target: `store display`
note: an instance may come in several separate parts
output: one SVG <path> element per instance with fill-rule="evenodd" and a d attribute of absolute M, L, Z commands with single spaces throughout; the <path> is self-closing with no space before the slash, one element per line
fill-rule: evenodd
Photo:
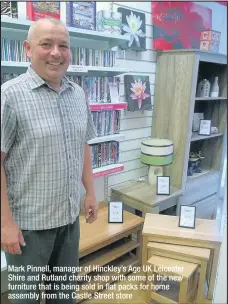
<path fill-rule="evenodd" d="M 96 28 L 96 3 L 94 2 L 74 2 L 68 1 L 70 2 L 66 2 L 66 25 L 72 27 L 91 30 L 95 30 Z"/>
<path fill-rule="evenodd" d="M 2 1 L 1 4 L 1 16 L 3 17 L 18 18 L 18 5 L 16 1 Z"/>
<path fill-rule="evenodd" d="M 210 87 L 211 87 L 210 83 L 207 79 L 203 79 L 203 80 L 199 82 L 197 89 L 197 95 L 195 96 L 200 97 L 209 97 L 210 93 Z"/>
<path fill-rule="evenodd" d="M 69 34 L 78 40 L 78 47 L 71 47 L 72 57 L 66 76 L 71 81 L 75 82 L 83 88 L 87 100 L 99 135 L 88 143 L 91 147 L 93 155 L 93 177 L 95 178 L 119 172 L 124 170 L 124 166 L 118 163 L 119 159 L 119 145 L 118 141 L 124 138 L 124 134 L 119 134 L 120 126 L 120 110 L 126 108 L 126 102 L 119 103 L 120 89 L 120 81 L 118 76 L 127 70 L 115 67 L 116 61 L 116 52 L 112 50 L 109 46 L 115 47 L 127 40 L 125 38 L 118 39 L 109 35 L 101 34 L 96 31 L 81 31 L 69 28 Z M 12 30 L 13 32 L 16 26 L 23 27 L 24 30 L 29 30 L 29 23 L 22 19 L 14 23 L 13 18 L 9 22 L 5 21 L 2 31 L 4 35 L 1 41 L 1 47 L 2 51 L 1 58 L 3 68 L 1 74 L 1 84 L 26 72 L 30 60 L 26 55 L 22 40 L 15 38 L 18 36 L 7 35 Z M 47 13 L 53 13 L 54 9 L 58 4 L 50 2 L 40 4 L 36 2 L 31 2 L 30 7 L 35 15 L 29 19 L 34 19 L 43 16 Z M 93 43 L 93 48 L 96 41 L 99 50 L 88 48 L 89 42 Z M 46 11 L 42 16 L 42 10 Z M 83 39 L 80 38 L 83 33 Z M 11 37 L 14 37 L 13 41 Z"/>
<path fill-rule="evenodd" d="M 97 23 L 96 29 L 99 31 L 115 35 L 121 35 L 122 16 L 121 13 L 102 10 L 97 13 L 96 25 Z"/>
<path fill-rule="evenodd" d="M 201 31 L 200 42 L 200 49 L 204 51 L 217 52 L 217 53 L 219 52 L 219 48 L 220 42 L 221 32 L 212 30 L 203 30 L 205 31 Z"/>
<path fill-rule="evenodd" d="M 135 112 L 133 111 L 146 110 L 152 110 L 151 99 L 150 84 L 149 80 L 149 76 L 133 75 L 124 75 L 124 82 L 126 101 L 128 104 L 128 111 Z"/>
<path fill-rule="evenodd" d="M 58 19 L 60 19 L 60 2 L 58 1 L 26 1 L 26 9 L 27 19 L 33 21 L 37 20 L 41 18 L 48 17 L 52 17 Z"/>
<path fill-rule="evenodd" d="M 210 97 L 215 97 L 216 99 L 219 95 L 219 88 L 218 81 L 218 77 L 215 77 L 213 84 L 212 84 L 210 93 Z"/>
<path fill-rule="evenodd" d="M 119 8 L 118 6 L 117 11 L 122 14 L 122 25 L 121 34 L 128 38 L 128 43 L 124 43 L 126 44 L 120 46 L 121 49 L 129 49 L 137 51 L 146 51 L 146 21 L 145 14 L 138 11 L 136 11 L 120 7 Z"/>

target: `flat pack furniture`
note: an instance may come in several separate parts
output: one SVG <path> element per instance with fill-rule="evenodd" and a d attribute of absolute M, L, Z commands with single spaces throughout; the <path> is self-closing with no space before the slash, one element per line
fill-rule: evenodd
<path fill-rule="evenodd" d="M 178 227 L 179 216 L 171 216 L 147 213 L 145 219 L 142 235 L 143 235 L 142 262 L 142 266 L 147 264 L 149 251 L 148 246 L 148 242 L 154 242 L 172 244 L 187 246 L 210 249 L 210 257 L 209 262 L 207 268 L 207 279 L 209 283 L 208 293 L 207 298 L 211 300 L 212 299 L 216 275 L 220 249 L 221 243 L 221 234 L 219 233 L 219 229 L 215 220 L 200 219 L 196 219 L 195 229 L 184 228 Z"/>
<path fill-rule="evenodd" d="M 118 267 L 125 266 L 127 270 L 130 266 L 141 265 L 141 242 L 142 230 L 144 219 L 126 211 L 123 212 L 123 223 L 108 223 L 108 204 L 102 201 L 99 205 L 98 219 L 94 222 L 92 224 L 86 223 L 83 212 L 80 216 L 80 233 L 79 256 L 79 265 L 82 269 L 78 274 L 79 276 L 88 275 L 92 275 L 91 283 L 83 282 L 83 285 L 96 284 L 95 290 L 88 290 L 92 294 L 106 285 L 106 283 L 111 283 L 115 281 L 114 276 L 118 275 L 116 272 L 103 272 L 98 268 L 107 265 Z M 94 282 L 94 278 L 98 273 L 100 276 L 100 282 L 97 278 Z M 137 235 L 137 239 L 134 239 L 133 235 Z M 79 293 L 83 293 L 84 291 L 80 289 Z M 128 269 L 124 274 L 128 274 Z M 107 277 L 107 281 L 103 280 Z M 84 290 L 87 290 L 84 286 Z"/>
<path fill-rule="evenodd" d="M 159 303 L 164 304 L 186 304 L 195 299 L 196 290 L 197 286 L 197 279 L 198 275 L 197 271 L 199 266 L 196 264 L 158 256 L 154 254 L 147 262 L 147 266 L 152 266 L 152 268 L 148 271 L 147 282 L 150 287 L 147 293 L 147 303 L 150 303 L 151 299 L 152 299 Z M 178 301 L 175 301 L 166 296 L 157 293 L 155 286 L 153 283 L 157 274 L 161 275 L 166 277 L 166 279 L 170 277 L 180 277 L 180 285 L 179 292 Z M 195 303 L 203 304 L 199 302 L 195 302 Z M 162 284 L 164 285 L 164 281 Z"/>
<path fill-rule="evenodd" d="M 199 266 L 199 278 L 197 292 L 196 303 L 203 303 L 205 299 L 204 298 L 204 283 L 206 278 L 206 274 L 207 264 L 209 260 L 210 256 L 210 249 L 179 245 L 168 244 L 164 243 L 148 242 L 147 249 L 148 254 L 148 258 L 151 258 L 154 254 L 161 257 L 165 257 L 178 260 L 179 261 L 183 261 L 196 264 Z"/>
<path fill-rule="evenodd" d="M 141 212 L 143 218 L 147 212 L 158 213 L 165 210 L 178 204 L 178 199 L 182 194 L 181 190 L 178 189 L 171 186 L 170 189 L 170 195 L 156 195 L 156 187 L 151 186 L 148 182 L 137 182 L 133 181 L 131 182 L 122 184 L 111 189 L 111 201 L 123 201 L 124 204 L 131 207 L 136 210 Z"/>

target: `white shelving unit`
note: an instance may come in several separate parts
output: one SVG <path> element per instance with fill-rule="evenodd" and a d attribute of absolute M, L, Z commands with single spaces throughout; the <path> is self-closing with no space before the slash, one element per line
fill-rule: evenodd
<path fill-rule="evenodd" d="M 106 33 L 95 31 L 86 30 L 68 27 L 72 47 L 80 47 L 106 50 L 125 44 L 128 40 L 124 37 L 120 35 L 111 35 Z M 1 38 L 4 38 L 12 40 L 23 40 L 27 38 L 27 33 L 29 28 L 33 22 L 28 20 L 15 19 L 9 18 L 2 18 L 1 23 Z M 126 70 L 119 67 L 110 67 L 88 66 L 70 65 L 66 74 L 72 75 L 97 77 L 95 76 L 106 77 L 117 76 L 129 72 Z M 29 62 L 3 61 L 1 63 L 2 69 L 2 73 L 18 73 L 16 74 L 24 73 L 30 64 Z M 121 164 L 115 164 L 107 166 L 94 169 L 93 174 L 94 178 L 97 177 L 104 176 L 124 170 L 124 166 Z M 90 105 L 90 111 L 119 110 L 126 109 L 127 105 L 126 103 L 108 103 L 106 104 L 98 103 Z M 124 139 L 124 134 L 113 134 L 113 135 L 98 137 L 88 142 L 90 144 L 112 141 L 118 141 Z"/>
<path fill-rule="evenodd" d="M 127 70 L 116 67 L 106 67 L 90 66 L 70 65 L 67 71 L 67 74 L 71 75 L 86 76 L 90 76 L 97 77 L 95 76 L 105 77 L 109 77 L 113 76 L 113 77 L 127 72 Z M 29 67 L 30 63 L 28 62 L 5 61 L 4 61 L 1 62 L 2 72 L 5 73 L 24 73 L 27 68 Z"/>

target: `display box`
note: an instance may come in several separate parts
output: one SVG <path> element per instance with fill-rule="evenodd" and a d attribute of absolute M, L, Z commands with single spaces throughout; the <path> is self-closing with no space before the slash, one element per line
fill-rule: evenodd
<path fill-rule="evenodd" d="M 201 30 L 200 45 L 200 49 L 206 51 L 215 52 L 219 52 L 219 48 L 220 42 L 221 32 L 212 30 L 203 30 L 202 32 Z"/>

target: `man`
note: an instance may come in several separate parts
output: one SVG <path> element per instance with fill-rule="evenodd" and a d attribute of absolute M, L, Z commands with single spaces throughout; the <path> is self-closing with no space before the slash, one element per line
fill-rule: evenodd
<path fill-rule="evenodd" d="M 15 270 L 20 270 L 21 275 L 38 275 L 46 284 L 51 282 L 41 276 L 40 268 L 49 264 L 51 272 L 54 266 L 63 266 L 76 267 L 78 262 L 80 194 L 81 180 L 86 190 L 85 203 L 84 201 L 86 221 L 92 223 L 97 217 L 98 209 L 96 201 L 92 175 L 91 154 L 87 141 L 94 138 L 96 134 L 89 109 L 82 88 L 71 82 L 64 76 L 68 68 L 71 56 L 69 34 L 66 27 L 59 20 L 51 18 L 43 18 L 33 23 L 29 30 L 27 39 L 24 43 L 27 55 L 31 60 L 31 64 L 26 73 L 3 84 L 1 90 L 1 161 L 1 247 L 5 252 L 8 265 L 12 265 L 10 274 L 18 274 Z M 28 293 L 35 290 L 26 289 L 25 284 L 22 290 L 10 291 L 12 298 L 16 297 L 14 293 L 20 294 L 19 299 L 12 299 L 12 303 L 37 303 L 38 291 L 38 281 L 29 282 L 25 280 L 23 283 L 36 284 L 36 297 Z M 52 300 L 46 300 L 46 303 L 75 303 L 70 290 L 66 292 L 70 295 L 63 298 L 55 297 L 58 290 L 64 293 L 64 288 L 56 289 Z M 69 273 L 67 273 L 67 280 L 61 283 L 66 285 L 74 282 L 69 282 Z M 49 277 L 53 284 L 57 285 L 56 277 Z M 9 284 L 10 290 L 13 284 L 20 284 L 13 279 Z M 66 272 L 58 274 L 63 276 Z"/>

